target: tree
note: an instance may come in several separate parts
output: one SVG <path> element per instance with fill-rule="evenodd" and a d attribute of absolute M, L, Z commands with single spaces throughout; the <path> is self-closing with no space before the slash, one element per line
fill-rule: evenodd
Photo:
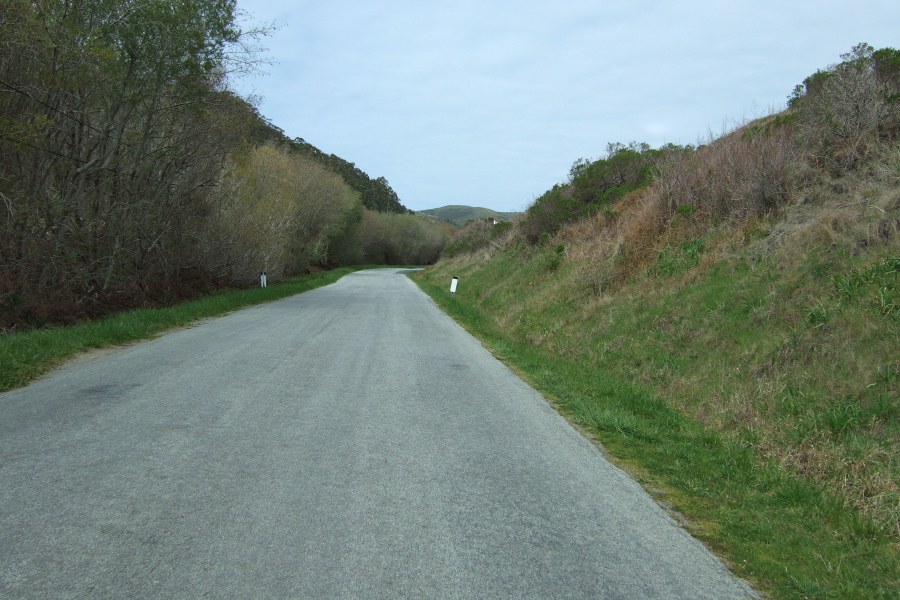
<path fill-rule="evenodd" d="M 234 155 L 223 183 L 223 192 L 211 218 L 210 228 L 205 237 L 212 267 L 223 277 L 235 283 L 251 284 L 262 270 L 274 280 L 296 274 L 313 264 L 327 263 L 332 245 L 359 216 L 358 199 L 340 177 L 314 161 L 291 151 L 289 147 L 269 143 Z"/>
<path fill-rule="evenodd" d="M 234 0 L 125 1 L 102 0 L 29 2 L 5 0 L 0 13 L 6 40 L 0 50 L 0 120 L 4 125 L 0 146 L 0 192 L 6 205 L 0 241 L 0 297 L 13 295 L 43 309 L 38 318 L 53 318 L 53 303 L 90 312 L 95 307 L 119 304 L 166 291 L 193 263 L 192 232 L 208 211 L 211 194 L 219 183 L 224 158 L 234 149 L 241 134 L 239 124 L 232 121 L 234 97 L 221 87 L 228 69 L 229 49 L 246 35 L 236 25 Z"/>
<path fill-rule="evenodd" d="M 326 154 L 301 138 L 296 138 L 291 142 L 294 149 L 312 158 L 342 176 L 349 186 L 360 194 L 361 201 L 366 208 L 373 211 L 397 213 L 401 214 L 410 212 L 400 201 L 398 196 L 384 177 L 379 177 L 373 180 L 353 163 L 345 160 L 333 154 Z"/>

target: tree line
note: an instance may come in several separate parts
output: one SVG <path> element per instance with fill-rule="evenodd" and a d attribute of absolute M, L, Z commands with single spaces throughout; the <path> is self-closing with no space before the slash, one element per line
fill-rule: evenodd
<path fill-rule="evenodd" d="M 227 86 L 232 73 L 257 64 L 256 43 L 266 30 L 242 23 L 234 0 L 44 0 L 0 0 L 0 217 L 0 328 L 25 323 L 68 322 L 121 308 L 173 301 L 220 287 L 252 284 L 264 270 L 275 280 L 321 266 L 354 263 L 422 263 L 435 260 L 445 242 L 445 233 L 410 216 L 384 178 L 372 179 L 348 161 L 324 153 L 300 139 L 290 140 Z"/>
<path fill-rule="evenodd" d="M 290 146 L 291 150 L 312 159 L 340 175 L 347 184 L 358 193 L 364 207 L 373 211 L 403 214 L 412 213 L 401 203 L 397 194 L 383 176 L 373 179 L 353 163 L 333 154 L 326 153 L 299 137 L 291 139 L 278 126 L 261 117 L 255 131 L 259 142 L 272 141 Z"/>

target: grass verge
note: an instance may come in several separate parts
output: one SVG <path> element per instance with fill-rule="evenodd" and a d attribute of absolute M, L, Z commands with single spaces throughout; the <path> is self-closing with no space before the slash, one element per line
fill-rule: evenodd
<path fill-rule="evenodd" d="M 891 533 L 816 482 L 796 475 L 773 460 L 761 460 L 752 443 L 703 425 L 647 387 L 594 365 L 581 352 L 544 343 L 554 334 L 552 320 L 533 322 L 543 317 L 534 313 L 520 316 L 518 327 L 502 326 L 503 308 L 487 302 L 508 275 L 522 268 L 520 264 L 506 264 L 502 258 L 493 261 L 488 269 L 469 266 L 464 287 L 452 298 L 447 291 L 448 273 L 439 268 L 414 277 L 415 281 L 448 313 L 552 400 L 563 414 L 598 438 L 610 456 L 626 469 L 678 517 L 690 531 L 730 563 L 734 573 L 775 598 L 812 600 L 853 599 L 897 599 L 899 586 L 900 554 Z M 553 305 L 542 310 L 552 315 Z"/>
<path fill-rule="evenodd" d="M 83 351 L 107 347 L 152 337 L 168 329 L 183 326 L 197 320 L 216 316 L 248 306 L 280 299 L 333 283 L 348 273 L 377 266 L 356 266 L 299 276 L 286 282 L 265 287 L 217 293 L 171 307 L 129 310 L 100 320 L 69 326 L 57 326 L 0 335 L 0 392 L 23 386 L 67 359 Z"/>

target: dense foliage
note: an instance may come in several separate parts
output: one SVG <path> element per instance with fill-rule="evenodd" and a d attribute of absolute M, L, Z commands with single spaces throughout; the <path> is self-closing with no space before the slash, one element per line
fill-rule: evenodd
<path fill-rule="evenodd" d="M 155 2 L 120 3 L 101 0 L 80 3 L 4 0 L 0 8 L 0 28 L 5 32 L 0 58 L 0 115 L 3 125 L 0 171 L 0 189 L 6 209 L 0 218 L 1 293 L 10 308 L 39 300 L 44 309 L 55 310 L 74 297 L 87 313 L 98 304 L 127 303 L 153 286 L 171 291 L 197 265 L 192 252 L 194 229 L 209 208 L 209 190 L 219 182 L 222 161 L 239 143 L 242 109 L 232 96 L 219 88 L 227 45 L 238 41 L 242 34 L 234 25 L 234 3 L 218 1 L 167 4 Z"/>
<path fill-rule="evenodd" d="M 340 175 L 349 186 L 360 195 L 363 206 L 372 211 L 395 213 L 402 214 L 410 212 L 400 201 L 398 196 L 383 176 L 373 179 L 355 165 L 333 154 L 327 154 L 300 138 L 294 138 L 292 147 L 297 151 L 314 159 Z"/>
<path fill-rule="evenodd" d="M 261 117 L 255 128 L 254 136 L 259 143 L 269 141 L 290 146 L 291 150 L 308 157 L 340 175 L 350 188 L 357 192 L 365 208 L 375 211 L 403 214 L 410 212 L 400 201 L 398 196 L 384 177 L 372 178 L 353 163 L 333 154 L 328 154 L 301 138 L 290 139 L 279 127 Z"/>
<path fill-rule="evenodd" d="M 123 307 L 174 300 L 222 285 L 247 285 L 266 270 L 275 278 L 318 265 L 334 265 L 338 244 L 355 238 L 347 233 L 362 222 L 365 209 L 407 213 L 384 178 L 373 179 L 341 158 L 325 155 L 302 140 L 290 141 L 226 86 L 232 72 L 253 67 L 257 59 L 252 43 L 266 31 L 246 27 L 239 21 L 234 0 L 128 0 L 45 1 L 0 0 L 0 215 L 0 325 L 72 320 Z M 384 260 L 385 252 L 356 252 L 365 260 Z"/>

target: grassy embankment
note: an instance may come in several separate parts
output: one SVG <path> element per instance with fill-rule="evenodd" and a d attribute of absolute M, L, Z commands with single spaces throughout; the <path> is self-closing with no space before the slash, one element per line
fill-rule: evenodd
<path fill-rule="evenodd" d="M 186 325 L 197 320 L 216 316 L 251 305 L 272 301 L 333 283 L 348 273 L 377 266 L 346 267 L 324 272 L 302 275 L 283 283 L 271 285 L 267 287 L 221 292 L 171 307 L 129 310 L 100 320 L 69 326 L 56 326 L 0 335 L 0 392 L 24 385 L 72 356 L 87 350 L 107 347 L 152 337 L 166 330 Z"/>
<path fill-rule="evenodd" d="M 685 522 L 688 528 L 730 562 L 735 572 L 775 598 L 822 599 L 895 599 L 900 597 L 900 328 L 900 154 L 895 150 L 871 168 L 835 177 L 814 173 L 784 208 L 764 215 L 715 223 L 686 210 L 645 240 L 635 241 L 649 203 L 644 189 L 631 194 L 602 213 L 564 228 L 542 244 L 529 245 L 516 227 L 508 230 L 477 251 L 457 254 L 414 278 L 445 309 L 550 398 L 560 411 L 601 442 L 609 454 Z M 460 277 L 457 296 L 448 296 L 450 277 Z"/>

